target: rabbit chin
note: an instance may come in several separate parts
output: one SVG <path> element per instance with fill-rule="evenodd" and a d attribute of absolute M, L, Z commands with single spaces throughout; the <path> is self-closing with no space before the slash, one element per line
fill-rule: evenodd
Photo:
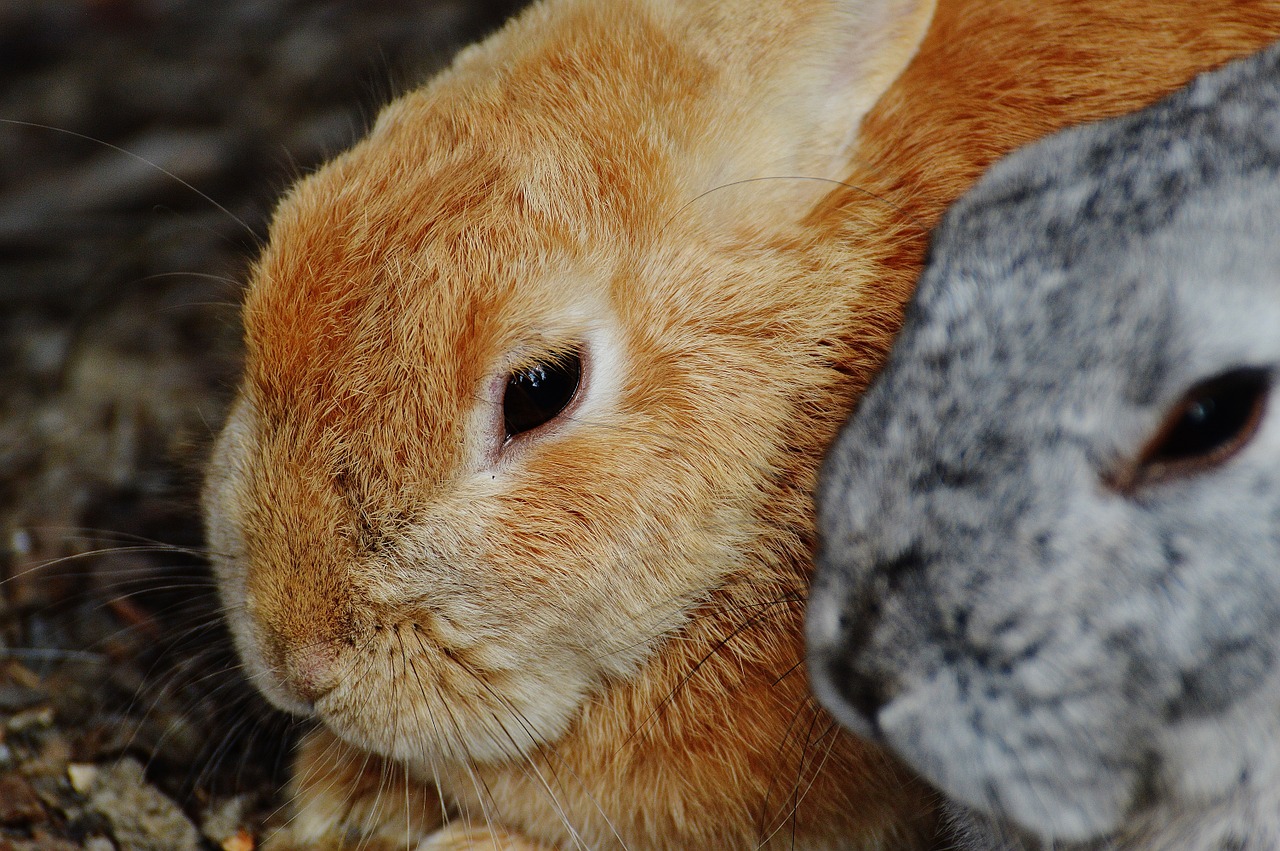
<path fill-rule="evenodd" d="M 386 665 L 370 665 L 317 699 L 308 713 L 340 738 L 359 748 L 402 763 L 439 767 L 450 764 L 496 763 L 522 759 L 562 736 L 577 714 L 589 686 L 576 672 L 554 663 L 508 672 L 484 682 L 471 673 L 452 669 L 449 661 L 422 657 L 404 659 L 393 638 L 371 654 L 389 660 Z"/>
<path fill-rule="evenodd" d="M 933 673 L 927 682 L 906 685 L 877 715 L 882 739 L 914 769 L 951 797 L 968 806 L 1010 822 L 1042 839 L 1068 843 L 1082 842 L 1112 833 L 1125 822 L 1142 776 L 1140 760 L 1115 759 L 1112 755 L 1127 750 L 1112 743 L 1132 738 L 1123 720 L 1111 725 L 1092 722 L 1101 716 L 1094 695 L 1056 695 L 1038 705 L 1026 696 L 989 691 L 977 700 L 973 698 L 985 690 L 980 677 L 945 669 Z M 1087 722 L 1081 727 L 1071 726 L 1082 718 Z"/>

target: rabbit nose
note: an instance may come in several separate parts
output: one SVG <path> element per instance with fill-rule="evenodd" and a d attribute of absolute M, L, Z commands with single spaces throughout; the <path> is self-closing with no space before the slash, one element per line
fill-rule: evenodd
<path fill-rule="evenodd" d="M 878 716 L 881 710 L 892 698 L 896 688 L 891 674 L 877 669 L 873 639 L 878 631 L 883 614 L 882 602 L 887 598 L 920 587 L 927 559 L 913 547 L 877 564 L 869 582 L 856 589 L 846 588 L 811 602 L 810 647 L 810 667 L 814 690 L 833 715 L 851 729 L 868 738 L 879 738 Z"/>
<path fill-rule="evenodd" d="M 283 655 L 284 659 L 282 685 L 302 702 L 312 705 L 337 685 L 338 674 L 337 653 L 330 642 L 316 642 L 286 650 Z"/>
<path fill-rule="evenodd" d="M 838 721 L 863 737 L 873 739 L 879 736 L 877 717 L 887 698 L 888 690 L 883 680 L 865 671 L 863 656 L 879 618 L 879 606 L 869 598 L 836 600 L 829 596 L 811 602 L 809 668 L 813 688 L 819 699 Z"/>
<path fill-rule="evenodd" d="M 848 657 L 832 654 L 827 659 L 825 676 L 828 684 L 826 691 L 829 706 L 839 719 L 868 738 L 880 738 L 878 716 L 888 697 L 888 689 L 885 681 L 862 670 Z M 829 705 L 833 696 L 839 701 L 835 706 Z M 854 718 L 861 722 L 854 724 Z"/>

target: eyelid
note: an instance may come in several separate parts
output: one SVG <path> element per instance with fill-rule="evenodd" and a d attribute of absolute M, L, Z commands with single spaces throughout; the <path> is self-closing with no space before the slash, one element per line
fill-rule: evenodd
<path fill-rule="evenodd" d="M 482 457 L 482 468 L 491 469 L 504 466 L 519 458 L 524 451 L 542 439 L 556 434 L 599 389 L 599 378 L 596 374 L 594 348 L 588 338 L 575 342 L 525 350 L 508 362 L 504 371 L 491 377 L 487 389 L 489 415 L 486 419 L 485 432 L 486 448 Z M 577 386 L 567 405 L 549 421 L 533 429 L 508 437 L 505 432 L 503 403 L 509 377 L 532 364 L 547 362 L 547 352 L 558 351 L 576 353 L 580 362 L 580 371 Z"/>
<path fill-rule="evenodd" d="M 510 361 L 501 377 L 504 381 L 514 374 L 556 361 L 576 357 L 585 362 L 587 346 L 581 342 L 566 341 L 562 343 L 545 344 L 521 350 L 519 354 Z"/>
<path fill-rule="evenodd" d="M 554 422 L 571 406 L 581 387 L 583 374 L 583 358 L 576 353 L 564 356 L 554 355 L 539 360 L 532 365 L 516 369 L 508 374 L 501 402 L 505 437 L 504 444 L 523 435 L 537 432 L 545 426 Z M 529 413 L 529 408 L 522 409 L 520 402 L 533 402 L 534 424 L 523 427 L 512 428 L 513 410 L 516 414 Z M 529 392 L 539 390 L 556 394 L 550 397 L 534 398 L 538 394 Z M 536 375 L 544 381 L 528 381 L 527 386 L 521 384 L 521 379 L 531 378 Z M 543 408 L 540 402 L 549 401 L 553 404 Z M 513 398 L 513 390 L 518 392 Z"/>
<path fill-rule="evenodd" d="M 1258 431 L 1266 413 L 1273 381 L 1270 370 L 1259 367 L 1240 367 L 1230 369 L 1197 383 L 1170 408 L 1156 431 L 1133 460 L 1102 478 L 1107 487 L 1123 495 L 1131 495 L 1142 487 L 1208 470 L 1223 464 L 1244 448 Z M 1250 395 L 1248 410 L 1243 420 L 1226 439 L 1199 455 L 1161 459 L 1161 449 L 1181 423 L 1190 407 L 1234 384 Z"/>

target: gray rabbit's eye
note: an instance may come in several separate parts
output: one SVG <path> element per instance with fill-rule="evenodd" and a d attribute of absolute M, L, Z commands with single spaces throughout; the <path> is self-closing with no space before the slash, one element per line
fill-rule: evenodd
<path fill-rule="evenodd" d="M 582 361 L 580 354 L 572 353 L 519 369 L 508 376 L 502 403 L 505 435 L 506 440 L 550 422 L 562 412 L 574 398 L 581 379 Z"/>
<path fill-rule="evenodd" d="M 1270 376 L 1267 370 L 1259 368 L 1238 368 L 1196 384 L 1172 410 L 1139 458 L 1137 467 L 1128 478 L 1129 488 L 1166 478 L 1195 473 L 1223 463 L 1246 445 L 1259 428 L 1270 386 Z"/>

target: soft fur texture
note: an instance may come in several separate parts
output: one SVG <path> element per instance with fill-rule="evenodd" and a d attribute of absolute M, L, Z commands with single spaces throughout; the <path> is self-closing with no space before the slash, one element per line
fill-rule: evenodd
<path fill-rule="evenodd" d="M 268 848 L 332 848 L 355 838 L 388 848 L 568 847 L 654 849 L 920 847 L 933 835 L 932 795 L 875 748 L 839 730 L 809 699 L 802 662 L 802 610 L 813 530 L 809 497 L 822 451 L 883 355 L 920 261 L 924 229 L 996 154 L 1068 123 L 1145 104 L 1205 67 L 1254 48 L 1280 28 L 1277 5 L 1172 0 L 1129 12 L 1109 2 L 984 0 L 944 3 L 922 43 L 933 3 L 903 0 L 548 0 L 461 56 L 447 73 L 389 105 L 366 140 L 296 186 L 280 206 L 247 295 L 245 380 L 209 470 L 205 512 L 227 614 L 249 674 L 274 703 L 320 722 L 299 753 L 290 819 Z M 575 402 L 550 424 L 504 444 L 499 410 L 505 377 L 516 367 L 580 350 L 587 368 Z"/>
<path fill-rule="evenodd" d="M 1272 850 L 1280 847 L 1280 421 L 1274 402 L 1280 374 L 1280 58 L 1279 46 L 1209 75 L 1147 111 L 1057 135 L 1001 161 L 946 215 L 889 363 L 832 449 L 820 489 L 820 553 L 809 617 L 811 677 L 839 719 L 884 742 L 945 792 L 1044 841 L 1160 851 Z M 1019 847 L 1013 831 L 993 825 L 990 838 L 975 832 L 972 848 Z M 1207 384 L 1227 374 L 1235 384 Z"/>

